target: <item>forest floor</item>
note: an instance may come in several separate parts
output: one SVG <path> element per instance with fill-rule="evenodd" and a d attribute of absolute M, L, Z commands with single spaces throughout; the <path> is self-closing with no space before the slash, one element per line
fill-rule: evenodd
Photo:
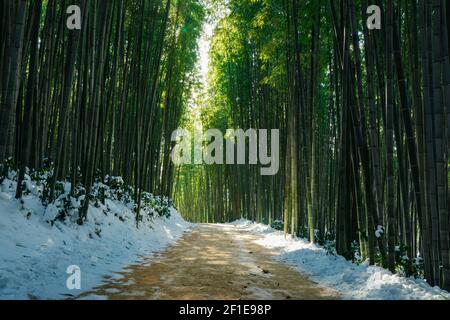
<path fill-rule="evenodd" d="M 88 218 L 82 226 L 75 223 L 79 212 L 72 208 L 65 219 L 54 219 L 59 207 L 55 204 L 44 207 L 39 196 L 43 188 L 28 177 L 27 182 L 29 193 L 20 201 L 15 199 L 16 183 L 12 174 L 0 187 L 0 299 L 186 299 L 372 299 L 376 300 L 439 299 L 450 299 L 450 293 L 435 287 L 430 287 L 424 279 L 407 278 L 376 266 L 371 266 L 364 262 L 357 264 L 348 261 L 331 250 L 298 238 L 288 237 L 268 226 L 242 219 L 226 225 L 194 224 L 186 222 L 174 208 L 170 208 L 170 218 L 162 217 L 151 207 L 136 229 L 134 203 L 116 199 L 113 194 L 102 203 L 89 206 Z M 68 280 L 73 278 L 69 268 L 75 266 L 79 269 L 80 288 L 69 288 Z M 70 192 L 70 185 L 65 183 L 63 197 Z"/>
<path fill-rule="evenodd" d="M 226 300 L 251 299 L 336 299 L 340 297 L 336 291 L 320 286 L 286 264 L 273 259 L 275 252 L 257 244 L 256 241 L 261 240 L 261 236 L 238 229 L 231 225 L 215 225 L 203 224 L 195 227 L 193 231 L 184 235 L 177 243 L 166 250 L 152 257 L 145 263 L 132 265 L 123 271 L 120 278 L 110 278 L 105 280 L 104 284 L 89 292 L 82 294 L 79 298 L 90 299 L 95 298 L 118 299 L 168 299 L 187 300 L 222 299 Z"/>
<path fill-rule="evenodd" d="M 34 193 L 27 194 L 21 201 L 15 199 L 16 181 L 6 179 L 0 187 L 0 300 L 15 299 L 63 299 L 76 296 L 101 284 L 105 276 L 113 277 L 125 267 L 166 249 L 173 244 L 194 225 L 183 220 L 179 213 L 172 207 L 170 218 L 161 217 L 156 214 L 144 216 L 138 229 L 135 222 L 134 203 L 127 203 L 109 198 L 105 200 L 105 204 L 89 206 L 88 218 L 81 227 L 75 222 L 78 214 L 74 209 L 64 221 L 56 220 L 51 225 L 46 218 L 54 213 L 55 205 L 44 207 L 37 193 L 38 186 L 32 181 L 27 181 Z M 67 281 L 72 273 L 67 271 L 71 265 L 80 268 L 80 290 L 68 288 Z M 70 190 L 70 186 L 66 184 L 65 189 Z"/>
<path fill-rule="evenodd" d="M 230 224 L 221 225 L 201 224 L 192 226 L 192 231 L 186 233 L 170 247 L 127 267 L 113 277 L 106 277 L 102 284 L 78 296 L 77 299 L 165 299 L 194 300 L 221 299 L 227 300 L 272 299 L 316 299 L 421 300 L 450 299 L 449 293 L 436 287 L 431 287 L 422 279 L 407 278 L 390 272 L 385 269 L 365 263 L 355 264 L 338 255 L 330 253 L 327 249 L 299 238 L 285 237 L 283 232 L 277 231 L 268 226 L 244 220 L 239 220 Z"/>

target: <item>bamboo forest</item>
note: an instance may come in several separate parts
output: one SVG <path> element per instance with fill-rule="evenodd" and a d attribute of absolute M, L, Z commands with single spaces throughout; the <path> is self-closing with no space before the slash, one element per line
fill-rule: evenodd
<path fill-rule="evenodd" d="M 192 300 L 414 299 L 450 299 L 450 243 L 450 2 L 441 0 L 0 0 L 0 300 L 77 298 Z M 199 314 L 187 307 L 178 314 Z M 134 262 L 144 255 L 153 263 Z M 123 278 L 105 277 L 121 270 Z M 256 315 L 270 310 L 254 309 Z"/>

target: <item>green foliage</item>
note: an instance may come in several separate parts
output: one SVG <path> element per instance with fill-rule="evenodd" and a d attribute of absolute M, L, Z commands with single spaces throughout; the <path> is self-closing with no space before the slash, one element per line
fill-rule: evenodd
<path fill-rule="evenodd" d="M 308 228 L 305 226 L 300 226 L 298 231 L 298 235 L 300 238 L 307 239 L 308 237 Z"/>
<path fill-rule="evenodd" d="M 31 180 L 35 182 L 37 186 L 42 186 L 46 183 L 49 176 L 51 176 L 52 172 L 49 168 L 46 168 L 44 167 L 36 170 L 32 170 L 29 175 L 30 175 Z"/>
<path fill-rule="evenodd" d="M 374 263 L 374 265 L 381 266 L 381 267 L 384 266 L 386 261 L 383 258 L 378 249 L 375 254 Z"/>
<path fill-rule="evenodd" d="M 396 268 L 396 272 L 403 275 L 407 277 L 423 278 L 424 274 L 424 268 L 423 259 L 419 256 L 412 259 L 408 256 L 409 248 L 406 244 L 401 244 L 398 246 L 396 246 L 395 255 Z"/>
<path fill-rule="evenodd" d="M 403 244 L 398 245 L 400 246 L 396 246 L 395 251 L 395 253 L 396 271 L 407 276 L 411 276 L 412 270 L 411 262 L 407 254 L 408 252 L 408 247 Z"/>
<path fill-rule="evenodd" d="M 169 218 L 171 214 L 171 210 L 174 206 L 171 200 L 166 197 L 155 196 L 150 193 L 143 193 L 142 200 L 142 202 L 144 206 L 152 209 L 151 213 L 152 212 L 156 212 L 156 214 L 160 217 L 162 217 Z"/>
<path fill-rule="evenodd" d="M 417 278 L 424 278 L 424 261 L 422 257 L 418 256 L 413 259 L 412 267 L 413 269 L 413 275 Z"/>
<path fill-rule="evenodd" d="M 120 201 L 126 204 L 132 203 L 135 196 L 135 192 L 133 187 L 126 185 L 121 177 L 106 176 L 103 183 L 108 187 L 108 197 L 111 199 Z"/>
<path fill-rule="evenodd" d="M 63 221 L 68 217 L 69 217 L 71 213 L 76 212 L 79 208 L 78 203 L 73 200 L 77 200 L 70 195 L 70 193 L 64 193 L 59 196 L 55 202 L 56 206 L 58 209 L 58 213 L 54 220 L 51 221 L 52 225 L 55 221 L 60 220 L 58 221 Z"/>
<path fill-rule="evenodd" d="M 6 179 L 9 173 L 13 166 L 13 158 L 10 157 L 1 163 L 0 164 L 0 186 L 3 182 L 5 178 Z"/>
<path fill-rule="evenodd" d="M 57 182 L 55 185 L 54 195 L 53 200 L 50 195 L 51 191 L 50 184 L 51 186 L 52 177 L 48 176 L 46 179 L 42 193 L 40 196 L 41 201 L 44 206 L 48 206 L 50 203 L 54 202 L 54 199 L 57 199 L 65 193 L 64 184 L 61 182 Z"/>
<path fill-rule="evenodd" d="M 284 222 L 280 220 L 274 220 L 271 225 L 272 228 L 276 230 L 280 231 L 284 230 Z"/>
<path fill-rule="evenodd" d="M 326 232 L 324 235 L 323 239 L 319 239 L 319 244 L 322 244 L 328 255 L 337 255 L 336 250 L 336 244 L 335 235 L 329 232 Z"/>
<path fill-rule="evenodd" d="M 353 241 L 351 245 L 352 261 L 353 262 L 357 264 L 360 264 L 362 261 L 362 259 L 360 245 L 357 241 Z"/>

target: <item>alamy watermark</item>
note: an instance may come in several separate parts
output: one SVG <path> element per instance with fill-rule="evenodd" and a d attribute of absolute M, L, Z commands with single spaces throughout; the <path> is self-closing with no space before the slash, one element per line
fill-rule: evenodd
<path fill-rule="evenodd" d="M 367 7 L 366 13 L 368 16 L 366 25 L 369 30 L 376 30 L 374 29 L 381 30 L 381 8 L 377 5 L 371 5 Z M 81 30 L 81 8 L 77 5 L 71 5 L 67 8 L 66 12 L 69 16 L 66 21 L 66 25 L 69 30 Z"/>
<path fill-rule="evenodd" d="M 81 290 L 81 270 L 79 266 L 75 265 L 71 265 L 67 267 L 66 272 L 69 276 L 66 281 L 66 285 L 67 289 L 72 290 Z"/>
<path fill-rule="evenodd" d="M 265 176 L 276 175 L 279 170 L 279 129 L 274 129 L 270 130 L 270 139 L 268 138 L 269 130 L 265 129 L 249 129 L 245 131 L 241 129 L 228 129 L 224 135 L 219 129 L 210 129 L 203 133 L 196 131 L 192 132 L 181 128 L 174 131 L 171 138 L 176 144 L 172 151 L 171 156 L 174 165 L 193 164 L 199 165 L 203 164 L 210 165 L 214 164 L 241 165 L 248 164 L 265 166 L 260 169 L 261 175 Z M 270 150 L 268 147 L 270 141 Z"/>
<path fill-rule="evenodd" d="M 379 6 L 375 5 L 370 5 L 367 9 L 366 14 L 370 15 L 367 20 L 367 27 L 370 31 L 375 29 L 380 30 L 381 28 L 381 9 Z"/>
<path fill-rule="evenodd" d="M 79 6 L 75 5 L 71 5 L 67 7 L 66 13 L 70 15 L 69 16 L 66 21 L 66 25 L 69 30 L 80 30 L 81 28 L 81 10 Z"/>

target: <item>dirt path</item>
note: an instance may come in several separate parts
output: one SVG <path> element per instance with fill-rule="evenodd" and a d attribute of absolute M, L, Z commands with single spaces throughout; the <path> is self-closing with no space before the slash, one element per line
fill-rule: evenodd
<path fill-rule="evenodd" d="M 255 244 L 254 240 L 258 239 L 256 235 L 241 232 L 232 227 L 217 225 L 199 225 L 192 232 L 188 233 L 175 245 L 154 257 L 146 263 L 131 266 L 121 273 L 122 279 L 107 279 L 104 284 L 93 291 L 85 293 L 81 297 L 88 298 L 93 295 L 104 297 L 108 299 L 165 299 L 189 300 L 220 299 L 226 300 L 251 299 L 337 299 L 337 294 L 331 290 L 322 288 L 293 269 L 282 263 L 274 261 L 271 257 L 274 253 Z"/>

